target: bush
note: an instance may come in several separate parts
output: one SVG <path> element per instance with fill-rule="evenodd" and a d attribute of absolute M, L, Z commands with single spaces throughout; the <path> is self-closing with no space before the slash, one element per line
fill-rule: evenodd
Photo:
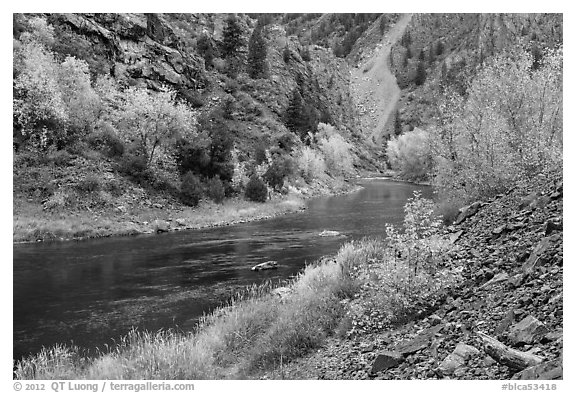
<path fill-rule="evenodd" d="M 392 169 L 399 171 L 402 177 L 409 180 L 422 180 L 427 178 L 432 169 L 432 157 L 430 149 L 429 138 L 428 133 L 416 127 L 413 131 L 407 132 L 397 137 L 393 137 L 388 143 L 386 152 L 389 163 Z"/>
<path fill-rule="evenodd" d="M 89 193 L 91 193 L 97 191 L 101 188 L 100 185 L 100 181 L 97 175 L 92 174 L 87 176 L 76 184 L 76 189 L 82 192 Z"/>
<path fill-rule="evenodd" d="M 183 176 L 181 186 L 180 198 L 183 203 L 189 206 L 197 206 L 201 199 L 203 195 L 203 188 L 200 180 L 198 176 L 191 172 L 188 172 Z"/>
<path fill-rule="evenodd" d="M 294 169 L 294 165 L 292 159 L 288 157 L 284 156 L 280 156 L 275 159 L 274 160 L 264 175 L 264 180 L 274 189 L 279 191 L 283 187 L 285 178 L 293 174 Z"/>
<path fill-rule="evenodd" d="M 324 155 L 326 164 L 329 170 L 335 175 L 345 175 L 350 174 L 353 170 L 353 157 L 351 151 L 351 146 L 332 126 L 321 123 L 319 125 L 319 146 Z"/>
<path fill-rule="evenodd" d="M 303 146 L 299 153 L 296 157 L 297 166 L 305 180 L 309 181 L 313 179 L 321 177 L 325 173 L 326 165 L 323 157 L 321 153 L 307 146 Z"/>
<path fill-rule="evenodd" d="M 121 139 L 117 135 L 115 129 L 108 123 L 104 123 L 100 125 L 100 130 L 90 134 L 87 141 L 89 146 L 102 152 L 111 158 L 123 156 L 124 152 L 124 144 Z"/>
<path fill-rule="evenodd" d="M 262 179 L 257 176 L 252 176 L 248 182 L 246 186 L 245 195 L 246 199 L 257 202 L 266 202 L 268 194 L 268 190 L 266 185 Z"/>
<path fill-rule="evenodd" d="M 119 160 L 117 168 L 118 171 L 127 175 L 131 177 L 139 183 L 143 183 L 149 181 L 152 176 L 151 172 L 148 167 L 147 163 L 147 159 L 144 154 L 138 154 L 140 152 L 132 151 L 126 154 Z"/>
<path fill-rule="evenodd" d="M 219 177 L 215 177 L 208 180 L 207 185 L 206 193 L 208 197 L 216 203 L 220 203 L 224 200 L 225 196 L 225 188 L 223 183 Z"/>

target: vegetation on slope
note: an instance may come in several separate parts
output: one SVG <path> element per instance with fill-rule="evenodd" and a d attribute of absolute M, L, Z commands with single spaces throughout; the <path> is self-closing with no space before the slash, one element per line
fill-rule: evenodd
<path fill-rule="evenodd" d="M 187 211 L 210 200 L 215 203 L 246 198 L 262 202 L 281 199 L 289 192 L 301 195 L 340 190 L 344 178 L 353 174 L 359 145 L 348 143 L 354 136 L 353 110 L 349 96 L 345 62 L 335 59 L 329 51 L 305 48 L 267 17 L 256 21 L 247 16 L 183 15 L 64 14 L 32 15 L 14 14 L 14 193 L 15 241 L 150 231 L 154 228 L 147 224 L 157 219 L 179 219 L 190 215 L 171 212 Z M 245 196 L 248 183 L 253 176 L 266 183 L 256 198 Z M 67 213 L 69 221 L 50 231 L 53 217 Z M 336 152 L 347 158 L 332 166 Z M 145 210 L 157 208 L 153 220 Z M 118 212 L 131 222 L 115 219 Z M 300 169 L 296 163 L 314 163 Z M 136 212 L 137 205 L 146 209 Z"/>

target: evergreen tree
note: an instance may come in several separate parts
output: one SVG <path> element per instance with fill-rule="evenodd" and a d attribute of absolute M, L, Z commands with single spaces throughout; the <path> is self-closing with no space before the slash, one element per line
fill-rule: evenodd
<path fill-rule="evenodd" d="M 309 105 L 305 105 L 304 101 L 300 93 L 297 87 L 293 92 L 287 109 L 285 115 L 285 123 L 287 128 L 299 136 L 303 141 L 309 132 L 315 132 L 318 122 L 318 117 L 315 109 Z"/>
<path fill-rule="evenodd" d="M 233 13 L 226 19 L 226 24 L 223 31 L 222 52 L 223 57 L 227 60 L 227 71 L 230 77 L 235 77 L 242 67 L 243 59 L 243 54 L 246 46 L 245 37 L 244 39 L 242 28 L 237 18 Z"/>
<path fill-rule="evenodd" d="M 414 81 L 417 86 L 423 85 L 426 79 L 426 72 L 423 61 L 419 61 L 417 65 L 415 80 Z"/>
<path fill-rule="evenodd" d="M 288 63 L 291 57 L 291 53 L 289 48 L 287 44 L 286 45 L 283 50 L 283 59 L 285 63 Z"/>
<path fill-rule="evenodd" d="M 267 66 L 266 62 L 267 50 L 266 43 L 262 35 L 262 24 L 258 21 L 248 43 L 248 74 L 253 79 L 265 78 L 267 74 Z"/>
<path fill-rule="evenodd" d="M 216 47 L 212 39 L 206 34 L 202 34 L 198 39 L 197 44 L 197 49 L 200 55 L 204 58 L 205 62 L 205 68 L 208 69 L 213 68 L 212 62 L 216 54 Z"/>

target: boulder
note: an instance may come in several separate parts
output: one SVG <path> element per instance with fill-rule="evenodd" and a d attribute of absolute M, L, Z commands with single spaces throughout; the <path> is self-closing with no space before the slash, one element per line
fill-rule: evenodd
<path fill-rule="evenodd" d="M 329 237 L 336 236 L 340 235 L 340 232 L 331 230 L 325 230 L 320 233 L 319 232 L 319 236 L 324 237 Z"/>
<path fill-rule="evenodd" d="M 481 207 L 482 207 L 484 203 L 480 201 L 476 201 L 470 205 L 462 208 L 458 211 L 460 212 L 455 221 L 454 224 L 457 225 L 463 222 L 468 218 L 471 217 L 477 213 L 480 208 Z"/>
<path fill-rule="evenodd" d="M 413 339 L 405 341 L 396 346 L 395 351 L 399 352 L 405 356 L 416 352 L 429 346 L 430 342 L 435 336 L 438 333 L 444 328 L 445 324 L 440 324 L 426 329 Z"/>
<path fill-rule="evenodd" d="M 404 358 L 401 353 L 394 351 L 385 351 L 378 354 L 378 355 L 373 364 L 371 369 L 371 373 L 374 373 L 396 367 L 404 361 Z"/>
<path fill-rule="evenodd" d="M 513 375 L 512 379 L 517 380 L 552 380 L 563 379 L 563 370 L 562 359 L 557 359 L 534 366 L 530 367 L 524 370 Z"/>
<path fill-rule="evenodd" d="M 440 365 L 439 368 L 443 375 L 449 375 L 454 373 L 458 369 L 465 365 L 467 360 L 474 356 L 479 355 L 479 350 L 469 345 L 459 342 L 454 351 L 446 357 Z"/>
<path fill-rule="evenodd" d="M 170 223 L 166 221 L 162 220 L 155 220 L 153 223 L 154 231 L 157 233 L 168 232 L 170 228 Z"/>
<path fill-rule="evenodd" d="M 548 330 L 544 324 L 530 314 L 511 328 L 508 338 L 512 345 L 531 344 L 538 342 L 548 333 Z"/>
<path fill-rule="evenodd" d="M 277 262 L 275 261 L 267 261 L 254 266 L 250 269 L 253 271 L 268 270 L 277 268 Z"/>
<path fill-rule="evenodd" d="M 181 219 L 176 219 L 175 221 L 178 226 L 186 226 L 186 222 L 185 219 L 179 218 Z"/>
<path fill-rule="evenodd" d="M 491 287 L 501 282 L 507 281 L 509 277 L 508 273 L 502 272 L 504 273 L 499 273 L 497 274 L 491 279 L 480 287 L 479 289 L 486 289 Z"/>

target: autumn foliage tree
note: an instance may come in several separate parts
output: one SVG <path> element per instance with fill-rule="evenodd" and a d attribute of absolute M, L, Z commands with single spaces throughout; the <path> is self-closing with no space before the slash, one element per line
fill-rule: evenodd
<path fill-rule="evenodd" d="M 467 99 L 457 95 L 448 95 L 439 105 L 443 110 L 438 122 L 439 126 L 432 130 L 432 142 L 433 156 L 437 157 L 434 170 L 436 187 L 446 197 L 464 202 L 489 196 L 502 191 L 516 181 L 528 181 L 537 174 L 560 169 L 562 165 L 562 105 L 563 99 L 562 78 L 562 67 L 563 49 L 547 50 L 541 60 L 541 66 L 534 71 L 532 55 L 526 51 L 517 51 L 514 55 L 498 56 L 487 62 L 471 83 Z"/>

